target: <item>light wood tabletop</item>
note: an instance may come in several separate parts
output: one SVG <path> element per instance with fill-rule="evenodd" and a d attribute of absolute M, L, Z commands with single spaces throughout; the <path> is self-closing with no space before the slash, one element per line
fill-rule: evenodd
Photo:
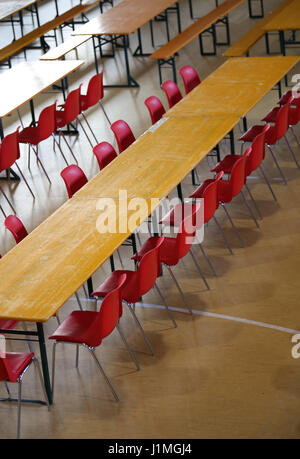
<path fill-rule="evenodd" d="M 178 2 L 178 0 L 152 0 L 148 2 L 142 2 L 139 0 L 123 0 L 122 2 L 88 22 L 83 26 L 76 29 L 71 35 L 115 35 L 113 34 L 128 35 L 133 33 L 147 23 L 153 18 L 174 4 Z"/>
<path fill-rule="evenodd" d="M 168 111 L 165 115 L 167 117 L 197 116 L 207 114 L 214 115 L 231 114 L 242 117 L 246 115 L 287 73 L 300 59 L 299 57 L 291 56 L 293 57 L 239 58 L 235 58 L 229 59 L 190 93 Z"/>
<path fill-rule="evenodd" d="M 154 208 L 190 171 L 234 126 L 238 121 L 237 117 L 226 116 L 217 118 L 208 117 L 185 119 L 171 119 L 164 122 L 157 130 L 149 131 L 133 144 L 60 208 L 3 257 L 0 262 L 0 275 L 6 281 L 0 285 L 0 317 L 37 322 L 44 322 L 51 318 L 68 299 L 109 257 L 128 237 L 139 224 L 124 233 L 100 234 L 97 230 L 97 220 L 101 212 L 96 207 L 99 203 L 99 198 L 113 198 L 118 209 L 119 197 L 119 190 L 126 190 L 128 199 L 134 198 L 145 198 L 148 207 L 141 212 L 144 220 L 150 212 L 151 199 Z M 117 218 L 117 225 L 124 220 L 122 212 Z M 22 264 L 17 264 L 15 260 L 22 260 Z"/>
<path fill-rule="evenodd" d="M 283 10 L 264 26 L 264 30 L 269 31 L 292 30 L 296 30 L 300 29 L 300 0 L 294 0 L 283 9 Z"/>
<path fill-rule="evenodd" d="M 25 0 L 15 0 L 17 1 L 11 0 L 0 0 L 0 21 L 5 19 L 10 16 L 36 3 L 36 0 L 31 1 Z"/>
<path fill-rule="evenodd" d="M 1 102 L 0 111 L 0 118 L 2 118 L 21 106 L 46 89 L 79 68 L 85 62 L 82 60 L 68 60 L 64 61 L 41 61 L 23 62 L 0 74 L 0 98 Z"/>

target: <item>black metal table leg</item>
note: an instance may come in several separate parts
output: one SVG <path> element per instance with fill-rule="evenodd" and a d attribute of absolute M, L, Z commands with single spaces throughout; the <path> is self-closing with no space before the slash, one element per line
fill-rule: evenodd
<path fill-rule="evenodd" d="M 234 155 L 235 153 L 234 135 L 234 133 L 232 129 L 229 134 L 230 138 L 230 142 L 231 154 Z"/>
<path fill-rule="evenodd" d="M 52 392 L 49 371 L 47 354 L 44 335 L 43 324 L 39 322 L 35 325 L 37 325 L 37 332 L 39 343 L 42 369 L 45 387 L 45 388 L 50 406 L 51 405 L 53 400 L 52 399 Z"/>

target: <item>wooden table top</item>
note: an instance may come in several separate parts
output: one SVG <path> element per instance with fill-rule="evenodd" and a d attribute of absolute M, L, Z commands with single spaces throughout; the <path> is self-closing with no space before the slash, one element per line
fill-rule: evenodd
<path fill-rule="evenodd" d="M 288 5 L 277 15 L 270 21 L 264 26 L 264 30 L 269 31 L 292 30 L 296 30 L 300 29 L 300 0 L 294 0 Z"/>
<path fill-rule="evenodd" d="M 197 116 L 207 114 L 214 115 L 231 114 L 242 117 L 246 115 L 300 59 L 299 57 L 293 57 L 237 58 L 233 58 L 229 59 L 190 93 L 164 115 L 168 117 Z"/>
<path fill-rule="evenodd" d="M 101 14 L 77 29 L 71 35 L 115 35 L 127 35 L 133 33 L 157 15 L 163 12 L 167 8 L 178 2 L 178 0 L 154 0 L 141 2 L 140 0 L 123 0 L 122 2 Z"/>
<path fill-rule="evenodd" d="M 38 94 L 80 67 L 85 62 L 81 60 L 48 61 L 39 61 L 23 62 L 7 70 L 0 74 L 0 98 L 1 102 L 0 109 L 0 118 L 4 117 L 30 100 Z"/>
<path fill-rule="evenodd" d="M 130 235 L 130 231 L 102 234 L 97 231 L 97 221 L 101 213 L 96 207 L 99 202 L 99 197 L 114 197 L 114 201 L 119 209 L 119 190 L 126 190 L 128 198 L 141 197 L 146 199 L 147 206 L 142 211 L 142 221 L 150 214 L 150 199 L 154 200 L 153 209 L 189 172 L 233 127 L 240 118 L 227 116 L 217 118 L 207 117 L 166 120 L 155 132 L 149 131 L 133 144 L 60 208 L 3 257 L 0 262 L 0 277 L 6 281 L 0 284 L 0 317 L 37 322 L 43 322 L 51 318 L 72 295 L 109 257 Z M 120 221 L 124 220 L 121 210 Z M 133 211 L 127 213 L 132 216 Z"/>
<path fill-rule="evenodd" d="M 24 0 L 0 0 L 0 21 L 5 19 L 18 12 L 32 5 L 37 1 L 35 0 L 30 0 L 32 1 Z"/>

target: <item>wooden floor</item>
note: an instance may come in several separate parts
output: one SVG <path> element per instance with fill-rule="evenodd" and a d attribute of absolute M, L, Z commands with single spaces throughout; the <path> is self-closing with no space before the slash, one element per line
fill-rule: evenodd
<path fill-rule="evenodd" d="M 137 306 L 137 312 L 157 354 L 153 357 L 126 309 L 120 322 L 141 366 L 141 371 L 137 371 L 118 335 L 114 332 L 96 352 L 120 398 L 120 403 L 115 402 L 95 364 L 86 351 L 80 351 L 79 369 L 75 369 L 75 347 L 59 344 L 57 352 L 55 399 L 50 411 L 44 406 L 25 405 L 22 410 L 22 438 L 33 438 L 300 438 L 300 361 L 292 357 L 292 336 L 300 330 L 299 291 L 300 248 L 300 174 L 283 140 L 275 150 L 288 180 L 288 187 L 282 183 L 268 153 L 264 164 L 278 200 L 276 204 L 261 177 L 249 179 L 248 183 L 263 215 L 258 230 L 239 196 L 227 207 L 247 247 L 242 248 L 220 208 L 217 214 L 235 254 L 230 255 L 212 221 L 205 230 L 204 245 L 219 275 L 215 278 L 197 246 L 194 250 L 212 288 L 207 292 L 188 255 L 174 271 L 194 311 L 193 317 L 189 314 L 167 272 L 158 282 L 174 313 L 179 328 L 174 328 L 155 293 L 151 292 L 143 298 L 145 307 Z M 4 189 L 11 192 L 18 215 L 30 231 L 68 199 L 59 173 L 64 167 L 63 161 L 52 149 L 52 142 L 45 141 L 41 148 L 41 156 L 53 182 L 51 188 L 34 160 L 29 173 L 27 166 L 27 148 L 23 149 L 22 167 L 38 197 L 34 202 L 24 184 L 3 184 Z M 166 101 L 160 89 L 156 64 L 146 59 L 131 59 L 132 73 L 142 86 L 138 89 L 105 90 L 104 104 L 112 120 L 126 119 L 137 136 L 150 126 L 150 118 L 142 101 L 152 94 L 159 96 L 166 107 Z M 192 63 L 203 79 L 223 62 L 220 48 L 217 57 L 199 57 L 199 43 L 195 41 L 180 53 L 177 66 Z M 0 407 L 0 438 L 14 438 L 16 433 L 17 405 L 2 403 Z M 90 178 L 97 173 L 97 165 L 82 131 L 78 141 L 73 141 L 80 165 Z M 70 79 L 71 89 L 88 80 L 94 72 L 92 50 L 86 43 L 79 51 L 79 57 L 90 61 Z M 255 22 L 249 20 L 246 2 L 231 15 L 232 42 L 237 39 Z M 99 139 L 113 142 L 113 136 L 99 108 L 89 112 L 89 117 Z M 248 116 L 248 126 L 258 122 L 278 100 L 278 91 L 273 91 Z M 43 397 L 33 368 L 25 375 L 23 395 L 27 398 Z M 15 243 L 0 223 L 0 253 L 5 254 Z M 104 60 L 105 75 L 122 71 L 122 59 Z M 40 96 L 35 103 L 38 112 L 58 96 L 50 92 Z M 213 162 L 203 161 L 197 169 L 202 180 L 209 177 Z M 11 132 L 19 122 L 14 114 L 4 121 L 5 132 Z M 95 285 L 109 274 L 109 265 L 105 264 L 94 276 Z M 60 311 L 61 320 L 78 305 L 72 298 Z M 189 24 L 188 2 L 181 0 L 183 28 Z M 122 247 L 122 256 L 128 269 L 133 268 L 130 249 Z M 187 197 L 193 189 L 190 177 L 186 177 L 182 188 Z M 265 50 L 263 41 L 254 46 L 252 55 L 263 55 Z M 26 343 L 8 343 L 8 349 L 26 350 Z M 52 319 L 45 327 L 47 337 L 56 327 L 56 320 Z M 214 2 L 207 0 L 201 3 L 201 14 L 205 14 Z M 300 148 L 288 133 L 296 155 L 300 158 Z M 95 304 L 85 301 L 82 289 L 79 294 L 87 308 L 93 309 Z M 158 22 L 158 32 L 157 40 L 163 40 L 163 26 Z M 26 106 L 21 110 L 26 124 L 30 116 Z M 268 12 L 280 1 L 270 0 L 266 6 Z M 223 155 L 229 151 L 229 144 L 222 142 Z M 0 28 L 0 35 L 3 40 L 3 30 L 10 30 L 7 25 Z M 175 15 L 171 15 L 171 21 L 176 32 Z M 38 58 L 38 51 L 32 51 L 30 58 Z M 272 46 L 277 49 L 277 38 L 273 37 Z M 5 388 L 1 384 L 0 397 L 5 395 Z M 51 343 L 47 344 L 51 365 Z M 300 125 L 295 130 L 300 138 Z M 147 38 L 149 28 L 142 31 Z M 11 385 L 12 392 L 16 394 L 16 387 Z"/>

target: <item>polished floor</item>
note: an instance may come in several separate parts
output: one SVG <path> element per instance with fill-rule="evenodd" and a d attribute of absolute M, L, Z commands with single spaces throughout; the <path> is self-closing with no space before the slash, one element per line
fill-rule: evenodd
<path fill-rule="evenodd" d="M 121 324 L 141 366 L 141 372 L 136 369 L 115 331 L 96 351 L 121 400 L 116 403 L 90 356 L 82 350 L 80 354 L 79 367 L 75 369 L 75 347 L 60 344 L 57 349 L 55 400 L 50 412 L 43 406 L 25 405 L 22 410 L 22 438 L 300 438 L 300 362 L 292 357 L 292 337 L 300 328 L 299 298 L 300 240 L 300 173 L 283 141 L 275 150 L 289 183 L 286 187 L 280 180 L 271 158 L 266 154 L 265 166 L 278 200 L 274 202 L 268 189 L 260 177 L 252 177 L 248 182 L 263 216 L 258 230 L 240 197 L 236 197 L 228 207 L 247 247 L 242 248 L 220 208 L 217 214 L 235 254 L 230 255 L 212 221 L 205 230 L 204 245 L 219 275 L 214 277 L 199 250 L 194 248 L 212 290 L 207 291 L 188 257 L 174 270 L 194 311 L 194 316 L 188 314 L 175 287 L 167 273 L 158 281 L 179 326 L 175 329 L 160 305 L 160 298 L 153 291 L 144 297 L 144 306 L 136 309 L 157 354 L 152 356 L 126 309 Z M 24 183 L 1 183 L 12 198 L 18 214 L 30 232 L 68 198 L 59 172 L 66 166 L 58 152 L 54 153 L 50 139 L 41 145 L 40 154 L 52 181 L 51 187 L 33 158 L 29 171 L 27 165 L 27 147 L 22 148 L 20 164 L 37 197 L 34 201 Z M 131 73 L 141 86 L 137 89 L 105 89 L 104 105 L 112 120 L 125 119 L 137 137 L 150 126 L 150 117 L 143 103 L 146 97 L 155 94 L 168 106 L 160 88 L 156 63 L 148 59 L 130 57 Z M 218 48 L 218 57 L 202 57 L 199 53 L 199 44 L 196 40 L 181 51 L 177 61 L 177 68 L 189 63 L 194 65 L 203 79 L 225 60 L 221 55 L 225 47 Z M 72 144 L 80 165 L 90 179 L 98 172 L 98 167 L 84 134 L 80 131 L 78 139 L 73 139 Z M 86 60 L 86 64 L 69 78 L 71 90 L 83 82 L 85 87 L 95 71 L 91 43 L 87 42 L 79 48 L 78 57 Z M 16 433 L 17 405 L 1 403 L 0 408 L 0 438 L 14 438 Z M 229 15 L 233 43 L 256 22 L 248 18 L 248 7 L 246 2 Z M 99 108 L 89 110 L 88 116 L 99 140 L 115 143 L 108 124 Z M 248 126 L 258 122 L 278 101 L 278 91 L 271 91 L 248 115 Z M 105 82 L 124 80 L 123 54 L 117 53 L 115 60 L 104 59 Z M 24 378 L 24 398 L 42 397 L 36 372 L 32 368 Z M 4 254 L 14 246 L 13 237 L 4 229 L 3 219 L 0 228 L 0 253 Z M 50 91 L 41 95 L 34 101 L 37 112 L 57 98 L 62 101 L 61 94 Z M 215 5 L 213 0 L 195 1 L 195 14 L 203 15 Z M 191 23 L 187 0 L 180 0 L 183 29 Z M 54 1 L 41 2 L 41 18 L 54 16 Z M 211 176 L 212 161 L 205 161 L 197 168 L 202 180 Z M 12 132 L 19 123 L 16 113 L 4 120 L 5 133 Z M 61 320 L 78 305 L 74 297 L 60 311 Z M 10 25 L 0 25 L 0 44 L 5 44 L 10 32 Z M 129 270 L 132 266 L 130 248 L 121 247 L 122 257 Z M 95 285 L 109 273 L 109 265 L 105 264 L 94 276 Z M 155 26 L 157 44 L 164 41 L 164 26 L 158 22 Z M 264 40 L 252 47 L 251 55 L 265 55 Z M 56 328 L 56 319 L 52 319 L 44 326 L 47 337 Z M 189 176 L 183 182 L 184 195 L 188 196 L 193 189 Z M 24 342 L 10 342 L 7 347 L 12 350 L 27 349 Z M 25 126 L 30 120 L 29 107 L 22 107 L 21 113 Z M 265 0 L 266 12 L 279 4 L 279 0 Z M 294 152 L 300 159 L 300 148 L 288 133 Z M 279 51 L 278 37 L 274 34 L 271 41 L 272 50 Z M 145 26 L 142 31 L 146 46 L 149 42 L 149 26 Z M 82 302 L 89 309 L 95 305 L 85 300 L 84 291 L 79 291 Z M 173 36 L 177 32 L 175 15 L 170 15 Z M 27 55 L 30 60 L 38 59 L 39 51 L 32 51 Z M 229 151 L 229 145 L 222 142 L 223 155 Z M 134 51 L 137 38 L 131 37 L 131 46 Z M 90 18 L 100 13 L 95 9 L 88 14 Z M 66 10 L 72 2 L 62 0 Z M 288 77 L 300 72 L 299 65 Z M 0 396 L 5 396 L 5 388 L 1 385 Z M 47 344 L 51 364 L 51 343 Z M 28 15 L 26 25 L 31 28 L 31 19 Z M 173 77 L 166 70 L 165 79 Z M 300 126 L 295 130 L 300 138 Z M 240 132 L 237 125 L 236 139 Z M 76 55 L 71 52 L 68 59 Z"/>

